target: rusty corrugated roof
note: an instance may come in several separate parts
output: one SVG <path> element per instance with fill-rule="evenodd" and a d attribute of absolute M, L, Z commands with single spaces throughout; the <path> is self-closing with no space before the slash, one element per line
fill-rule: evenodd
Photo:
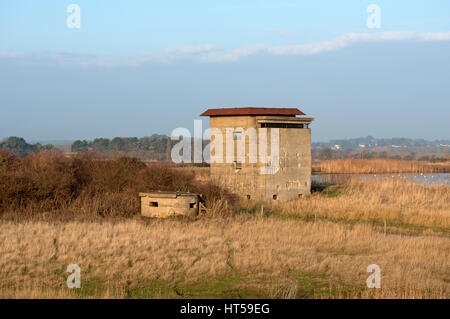
<path fill-rule="evenodd" d="M 226 116 L 247 115 L 282 115 L 289 116 L 302 115 L 306 114 L 296 108 L 275 108 L 253 107 L 242 107 L 240 108 L 227 108 L 213 109 L 209 109 L 201 114 L 200 116 Z"/>

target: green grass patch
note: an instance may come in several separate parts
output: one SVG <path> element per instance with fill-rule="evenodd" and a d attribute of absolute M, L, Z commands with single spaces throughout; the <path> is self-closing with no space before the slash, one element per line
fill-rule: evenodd
<path fill-rule="evenodd" d="M 328 293 L 329 281 L 326 274 L 321 274 L 289 272 L 284 276 L 274 278 L 270 273 L 253 275 L 245 274 L 237 270 L 233 270 L 219 276 L 213 277 L 204 277 L 193 281 L 189 280 L 178 280 L 173 283 L 160 280 L 142 281 L 137 284 L 131 284 L 134 286 L 124 298 L 158 298 L 217 299 L 224 298 L 228 299 L 271 298 L 313 298 L 319 295 L 323 295 Z"/>

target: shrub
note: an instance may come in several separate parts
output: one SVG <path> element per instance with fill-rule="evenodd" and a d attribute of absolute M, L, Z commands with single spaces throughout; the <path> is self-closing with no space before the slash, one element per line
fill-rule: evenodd
<path fill-rule="evenodd" d="M 91 216 L 132 216 L 138 214 L 140 209 L 139 192 L 166 191 L 194 192 L 203 194 L 208 206 L 214 206 L 216 201 L 232 200 L 231 195 L 208 181 L 198 182 L 193 171 L 176 169 L 169 164 L 157 163 L 147 165 L 138 159 L 129 157 L 122 157 L 110 159 L 104 158 L 95 158 L 90 154 L 82 153 L 74 157 L 67 157 L 58 153 L 41 152 L 26 156 L 22 159 L 7 153 L 0 154 L 0 158 L 5 159 L 0 169 L 0 213 L 19 214 L 30 216 L 42 214 Z"/>

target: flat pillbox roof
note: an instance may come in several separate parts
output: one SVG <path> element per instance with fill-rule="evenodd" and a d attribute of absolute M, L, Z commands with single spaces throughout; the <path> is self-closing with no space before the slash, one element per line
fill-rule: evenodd
<path fill-rule="evenodd" d="M 274 115 L 289 116 L 304 115 L 306 114 L 296 108 L 274 108 L 252 107 L 244 107 L 242 108 L 227 108 L 213 109 L 209 109 L 201 114 L 200 116 L 228 116 L 249 115 Z"/>

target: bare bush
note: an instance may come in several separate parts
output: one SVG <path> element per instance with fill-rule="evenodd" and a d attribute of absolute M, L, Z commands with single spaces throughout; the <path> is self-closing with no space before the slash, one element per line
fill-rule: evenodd
<path fill-rule="evenodd" d="M 65 216 L 103 217 L 112 216 L 128 217 L 138 214 L 140 205 L 138 192 L 164 191 L 197 192 L 203 194 L 208 204 L 230 197 L 227 192 L 205 180 L 197 182 L 193 171 L 176 169 L 168 164 L 158 163 L 147 165 L 138 159 L 127 157 L 122 157 L 110 159 L 102 158 L 96 158 L 83 152 L 75 157 L 69 157 L 56 153 L 42 152 L 30 155 L 22 159 L 6 153 L 2 155 L 3 162 L 0 172 L 0 213 L 6 216 L 17 218 L 15 215 L 26 217 L 41 215 L 58 217 Z"/>

